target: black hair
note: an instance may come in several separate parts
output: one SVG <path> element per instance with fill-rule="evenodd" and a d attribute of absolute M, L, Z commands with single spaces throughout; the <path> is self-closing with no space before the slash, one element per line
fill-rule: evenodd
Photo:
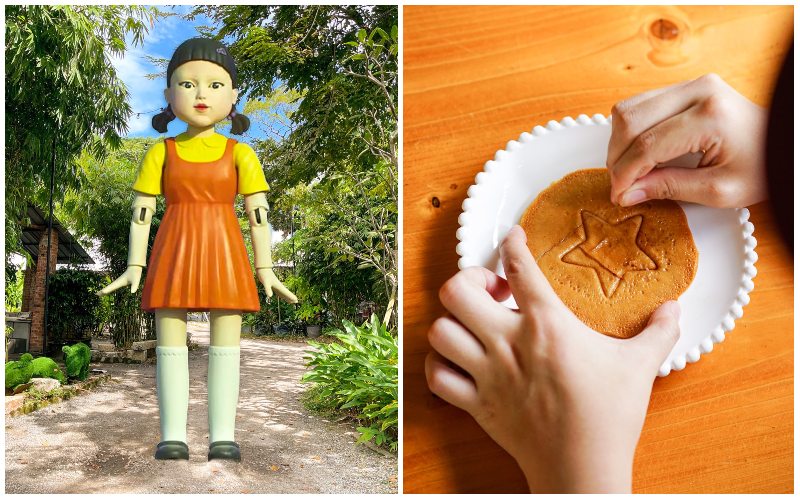
<path fill-rule="evenodd" d="M 249 129 L 250 125 L 250 120 L 246 115 L 240 114 L 237 112 L 234 105 L 231 110 L 231 112 L 228 116 L 232 123 L 231 132 L 232 134 L 239 135 L 245 132 Z"/>
<path fill-rule="evenodd" d="M 171 121 L 175 118 L 175 116 L 171 109 L 171 106 L 168 105 L 162 112 L 156 115 L 152 119 L 152 127 L 157 131 L 161 133 L 166 133 L 168 124 Z"/>
<path fill-rule="evenodd" d="M 794 106 L 793 87 L 794 52 L 791 43 L 776 84 L 770 109 L 767 133 L 765 157 L 767 169 L 767 180 L 770 205 L 781 236 L 789 251 L 793 253 L 794 225 L 794 168 L 793 157 L 794 147 L 793 110 Z"/>
<path fill-rule="evenodd" d="M 169 62 L 167 70 L 167 85 L 169 89 L 171 77 L 176 68 L 189 61 L 202 60 L 212 62 L 221 66 L 228 72 L 232 80 L 233 88 L 238 88 L 237 73 L 234 59 L 229 53 L 227 48 L 219 41 L 206 38 L 192 38 L 179 45 Z M 251 121 L 244 115 L 237 112 L 234 104 L 228 117 L 232 122 L 231 133 L 238 135 L 248 131 Z M 154 116 L 152 120 L 152 125 L 155 130 L 161 133 L 165 133 L 169 122 L 176 118 L 169 105 L 162 112 Z"/>

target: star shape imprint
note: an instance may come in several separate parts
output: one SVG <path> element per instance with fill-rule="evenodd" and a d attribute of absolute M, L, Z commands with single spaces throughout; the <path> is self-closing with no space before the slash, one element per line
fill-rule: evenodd
<path fill-rule="evenodd" d="M 594 270 L 598 278 L 605 296 L 609 298 L 613 295 L 626 272 L 633 271 L 656 270 L 658 267 L 655 261 L 639 246 L 637 239 L 643 220 L 643 215 L 634 215 L 614 224 L 607 221 L 593 213 L 583 210 L 581 216 L 585 238 L 562 255 L 561 260 L 566 263 L 590 268 Z"/>

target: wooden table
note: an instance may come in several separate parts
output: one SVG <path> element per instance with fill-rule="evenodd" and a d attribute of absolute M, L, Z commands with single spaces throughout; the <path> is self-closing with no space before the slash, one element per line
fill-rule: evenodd
<path fill-rule="evenodd" d="M 404 11 L 404 440 L 404 492 L 527 492 L 524 478 L 513 460 L 484 434 L 469 415 L 434 397 L 427 389 L 423 368 L 429 324 L 443 312 L 436 291 L 457 270 L 456 237 L 460 207 L 475 176 L 498 149 L 535 125 L 579 114 L 609 113 L 613 103 L 643 91 L 715 72 L 755 103 L 767 106 L 782 59 L 791 42 L 793 15 L 792 7 L 451 7 L 405 6 Z M 751 208 L 760 259 L 751 302 L 725 342 L 682 371 L 657 380 L 635 460 L 633 489 L 637 492 L 793 492 L 793 266 L 791 257 L 784 251 L 766 203 Z"/>

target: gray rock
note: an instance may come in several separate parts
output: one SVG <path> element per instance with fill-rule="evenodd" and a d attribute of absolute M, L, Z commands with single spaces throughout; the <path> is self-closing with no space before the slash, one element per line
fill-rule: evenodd
<path fill-rule="evenodd" d="M 48 392 L 53 390 L 59 388 L 61 384 L 58 380 L 49 378 L 34 378 L 30 380 L 32 381 L 33 387 L 42 392 Z"/>
<path fill-rule="evenodd" d="M 138 341 L 132 343 L 132 350 L 137 351 L 143 351 L 154 350 L 157 345 L 157 340 L 147 340 L 145 341 Z"/>
<path fill-rule="evenodd" d="M 108 352 L 116 350 L 114 343 L 109 341 L 103 341 L 92 339 L 91 346 L 92 350 L 96 350 L 102 352 Z"/>
<path fill-rule="evenodd" d="M 7 396 L 5 399 L 5 413 L 7 417 L 13 412 L 19 409 L 23 406 L 25 396 L 22 394 L 18 394 L 13 396 Z"/>

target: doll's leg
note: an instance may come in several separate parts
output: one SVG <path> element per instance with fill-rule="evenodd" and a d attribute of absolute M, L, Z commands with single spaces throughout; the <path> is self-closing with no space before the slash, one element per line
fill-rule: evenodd
<path fill-rule="evenodd" d="M 234 441 L 235 422 L 239 391 L 240 354 L 239 341 L 241 329 L 241 312 L 228 310 L 212 310 L 210 314 L 211 328 L 211 344 L 209 348 L 208 382 L 209 428 L 209 460 L 217 458 L 240 461 L 239 445 Z"/>
<path fill-rule="evenodd" d="M 189 379 L 188 358 L 188 350 L 186 344 L 186 309 L 157 309 L 155 313 L 156 319 L 157 345 L 156 351 L 157 355 L 156 378 L 160 417 L 161 441 L 158 445 L 155 455 L 155 459 L 188 459 L 188 450 L 186 432 L 188 408 Z"/>

